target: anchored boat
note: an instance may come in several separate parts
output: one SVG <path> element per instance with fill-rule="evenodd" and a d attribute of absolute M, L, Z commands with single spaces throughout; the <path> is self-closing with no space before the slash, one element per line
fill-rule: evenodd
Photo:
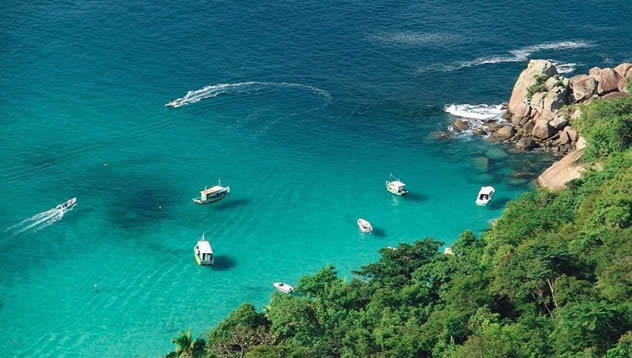
<path fill-rule="evenodd" d="M 194 248 L 194 253 L 195 259 L 198 265 L 210 265 L 214 263 L 213 256 L 213 252 L 211 246 L 209 242 L 205 240 L 205 235 L 203 234 L 201 238 L 197 243 Z"/>
<path fill-rule="evenodd" d="M 286 283 L 278 282 L 273 283 L 273 285 L 277 290 L 283 293 L 289 294 L 293 292 L 294 290 L 294 288 L 290 285 Z"/>
<path fill-rule="evenodd" d="M 405 188 L 405 183 L 396 178 L 391 174 L 391 179 L 395 179 L 390 181 L 388 180 L 385 182 L 387 191 L 391 192 L 392 194 L 399 195 L 404 195 L 408 193 L 408 192 Z"/>
<path fill-rule="evenodd" d="M 206 188 L 200 192 L 200 197 L 191 199 L 196 203 L 199 204 L 206 204 L 221 200 L 230 192 L 230 186 L 223 187 L 219 184 L 210 188 Z"/>
<path fill-rule="evenodd" d="M 361 231 L 366 233 L 370 233 L 373 231 L 373 227 L 372 226 L 367 220 L 360 218 L 357 220 L 357 224 Z"/>
<path fill-rule="evenodd" d="M 491 201 L 493 196 L 495 192 L 495 189 L 491 186 L 487 186 L 485 187 L 481 187 L 476 200 L 476 205 L 478 205 L 482 206 L 486 205 Z"/>

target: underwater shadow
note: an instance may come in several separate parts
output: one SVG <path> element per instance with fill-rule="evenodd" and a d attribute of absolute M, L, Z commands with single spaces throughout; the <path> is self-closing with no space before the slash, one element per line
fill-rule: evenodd
<path fill-rule="evenodd" d="M 235 200 L 231 200 L 226 202 L 222 202 L 222 203 L 215 206 L 214 209 L 219 210 L 224 210 L 229 209 L 240 206 L 247 205 L 250 201 L 250 199 L 239 199 Z"/>
<path fill-rule="evenodd" d="M 230 269 L 235 266 L 236 266 L 237 262 L 233 259 L 227 256 L 223 255 L 217 255 L 219 256 L 215 256 L 214 260 L 213 269 L 217 270 L 222 271 Z"/>
<path fill-rule="evenodd" d="M 428 198 L 426 195 L 418 193 L 410 193 L 410 192 L 404 196 L 404 200 L 408 200 L 420 202 L 422 201 L 426 201 Z"/>
<path fill-rule="evenodd" d="M 489 206 L 491 209 L 495 210 L 504 208 L 509 201 L 510 203 L 510 199 L 508 198 L 500 198 L 492 200 L 492 201 Z"/>
<path fill-rule="evenodd" d="M 382 238 L 386 237 L 386 234 L 384 230 L 379 228 L 374 228 L 372 232 L 372 235 L 378 237 Z"/>

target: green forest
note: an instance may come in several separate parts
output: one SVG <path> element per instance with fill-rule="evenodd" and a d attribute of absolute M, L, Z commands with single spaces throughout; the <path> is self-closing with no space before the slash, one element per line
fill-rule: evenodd
<path fill-rule="evenodd" d="M 395 249 L 381 249 L 379 260 L 357 270 L 351 280 L 340 278 L 332 266 L 323 267 L 317 274 L 300 278 L 294 295 L 274 294 L 269 304 L 260 311 L 245 302 L 216 326 L 201 334 L 203 338 L 193 338 L 191 331 L 184 331 L 173 339 L 174 349 L 167 357 L 449 357 L 583 357 L 623 358 L 632 356 L 632 96 L 607 101 L 599 100 L 582 108 L 582 115 L 573 124 L 588 142 L 585 158 L 589 172 L 582 178 L 571 181 L 563 192 L 551 193 L 543 189 L 526 193 L 508 204 L 501 217 L 478 237 L 471 231 L 464 231 L 452 245 L 454 256 L 440 253 L 443 243 L 432 238 L 401 244 Z"/>

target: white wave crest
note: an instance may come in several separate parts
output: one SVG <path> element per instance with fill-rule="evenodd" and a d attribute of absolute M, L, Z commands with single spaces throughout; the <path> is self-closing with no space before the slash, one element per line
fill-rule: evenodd
<path fill-rule="evenodd" d="M 448 33 L 430 33 L 424 32 L 405 31 L 401 32 L 381 32 L 369 37 L 372 40 L 384 43 L 399 44 L 412 46 L 431 45 L 453 44 L 456 42 L 460 42 L 464 39 L 460 35 Z"/>
<path fill-rule="evenodd" d="M 296 83 L 274 82 L 269 82 L 247 81 L 249 82 L 231 83 L 221 83 L 204 87 L 200 89 L 188 91 L 185 96 L 176 99 L 170 103 L 170 106 L 177 107 L 198 102 L 203 99 L 212 98 L 221 94 L 232 93 L 247 93 L 261 90 L 272 87 L 285 88 L 296 88 L 308 90 L 324 98 L 329 103 L 332 97 L 329 92 L 313 86 Z"/>
<path fill-rule="evenodd" d="M 538 44 L 514 50 L 509 51 L 509 55 L 499 55 L 480 57 L 473 60 L 456 62 L 451 64 L 447 64 L 440 66 L 433 65 L 429 67 L 422 67 L 418 68 L 417 72 L 420 73 L 439 70 L 444 72 L 448 72 L 471 67 L 487 64 L 492 64 L 512 62 L 522 62 L 528 60 L 530 56 L 534 53 L 545 50 L 564 50 L 582 48 L 588 48 L 594 46 L 592 43 L 581 41 L 562 41 L 560 42 L 554 42 Z"/>
<path fill-rule="evenodd" d="M 552 59 L 548 59 L 557 69 L 558 73 L 563 74 L 571 73 L 574 72 L 578 64 L 576 63 L 561 63 L 557 61 Z"/>
<path fill-rule="evenodd" d="M 444 106 L 444 111 L 465 121 L 469 124 L 470 128 L 469 130 L 461 131 L 455 131 L 450 125 L 448 128 L 451 132 L 467 135 L 471 135 L 473 130 L 477 128 L 485 128 L 485 122 L 492 120 L 500 122 L 507 122 L 501 117 L 506 111 L 506 105 L 493 105 L 481 104 L 477 105 L 467 104 L 452 104 Z"/>
<path fill-rule="evenodd" d="M 470 119 L 483 120 L 496 119 L 500 119 L 506 110 L 504 105 L 491 105 L 481 104 L 477 105 L 465 104 L 452 104 L 444 106 L 446 112 L 458 117 Z"/>

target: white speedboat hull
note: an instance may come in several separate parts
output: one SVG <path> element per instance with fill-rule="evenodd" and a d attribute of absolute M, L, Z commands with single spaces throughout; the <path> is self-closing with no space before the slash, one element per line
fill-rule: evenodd
<path fill-rule="evenodd" d="M 286 283 L 276 282 L 272 284 L 274 285 L 273 286 L 280 292 L 288 294 L 292 293 L 294 290 L 294 288 L 290 285 Z"/>
<path fill-rule="evenodd" d="M 357 224 L 361 231 L 365 233 L 370 233 L 373 231 L 373 227 L 372 226 L 368 221 L 361 218 L 359 220 L 358 218 Z"/>

